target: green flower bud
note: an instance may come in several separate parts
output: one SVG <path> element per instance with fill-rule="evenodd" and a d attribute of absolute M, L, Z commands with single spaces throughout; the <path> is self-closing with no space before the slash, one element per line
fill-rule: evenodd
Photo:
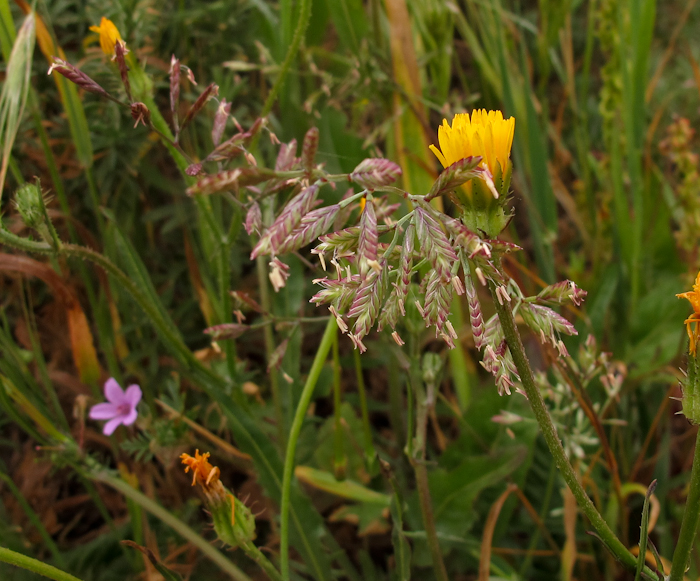
<path fill-rule="evenodd" d="M 220 472 L 219 468 L 211 465 L 208 461 L 209 453 L 200 454 L 197 449 L 194 457 L 187 454 L 181 454 L 182 463 L 186 465 L 185 472 L 192 471 L 193 475 L 192 485 L 199 483 L 205 495 L 207 506 L 213 518 L 213 525 L 219 539 L 233 549 L 251 542 L 256 537 L 254 516 L 248 508 L 227 489 L 223 485 L 219 480 Z"/>

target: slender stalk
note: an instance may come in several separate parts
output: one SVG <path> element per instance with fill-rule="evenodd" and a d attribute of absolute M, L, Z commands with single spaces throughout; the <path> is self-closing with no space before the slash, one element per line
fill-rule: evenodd
<path fill-rule="evenodd" d="M 55 567 L 22 554 L 0 546 L 0 562 L 4 562 L 33 572 L 56 581 L 80 581 L 78 578 Z"/>
<path fill-rule="evenodd" d="M 411 463 L 414 469 L 425 534 L 433 565 L 435 576 L 438 581 L 449 581 L 437 535 L 435 521 L 429 487 L 426 463 L 426 455 L 427 423 L 429 412 L 434 400 L 432 393 L 426 393 L 421 379 L 416 369 L 417 364 L 412 364 L 409 372 L 413 389 L 416 408 L 416 429 L 413 453 L 410 458 Z M 428 390 L 432 392 L 433 386 L 428 385 Z M 414 363 L 419 359 L 413 358 Z"/>
<path fill-rule="evenodd" d="M 279 387 L 279 377 L 278 370 L 274 367 L 269 370 L 269 377 L 278 436 L 279 447 L 280 451 L 284 448 L 286 440 L 284 414 Z M 258 286 L 261 306 L 265 314 L 266 319 L 271 317 L 272 309 L 272 303 L 268 283 L 266 258 L 263 256 L 256 257 L 256 268 L 258 280 Z M 271 362 L 275 349 L 274 335 L 271 325 L 266 325 L 263 331 L 266 355 L 266 362 Z"/>
<path fill-rule="evenodd" d="M 601 539 L 617 560 L 632 571 L 636 570 L 637 560 L 627 549 L 617 537 L 600 514 L 578 480 L 575 472 L 568 459 L 539 390 L 535 383 L 532 371 L 523 346 L 509 303 L 500 301 L 495 292 L 495 287 L 491 283 L 490 288 L 494 305 L 504 332 L 505 339 L 509 348 L 531 407 L 556 465 L 576 500 L 578 506 L 588 519 Z M 651 579 L 658 578 L 650 568 L 646 567 L 644 573 Z"/>
<path fill-rule="evenodd" d="M 233 579 L 237 581 L 252 581 L 250 578 L 217 549 L 183 522 L 150 498 L 134 488 L 124 481 L 105 473 L 99 474 L 86 474 L 91 478 L 104 483 L 115 489 L 169 526 L 184 538 L 195 546 L 206 556 L 217 565 Z"/>
<path fill-rule="evenodd" d="M 282 577 L 275 567 L 270 561 L 254 543 L 249 541 L 241 545 L 241 547 L 248 557 L 257 563 L 265 572 L 272 581 L 282 581 Z"/>
<path fill-rule="evenodd" d="M 333 380 L 334 402 L 334 472 L 336 480 L 343 480 L 346 478 L 347 460 L 344 449 L 344 437 L 342 421 L 342 399 L 341 368 L 339 354 L 339 344 L 337 332 L 333 342 Z"/>
<path fill-rule="evenodd" d="M 700 429 L 697 436 L 688 496 L 683 516 L 679 537 L 674 551 L 669 581 L 682 581 L 688 564 L 700 520 Z"/>
<path fill-rule="evenodd" d="M 365 462 L 369 473 L 373 475 L 376 462 L 376 452 L 373 445 L 371 426 L 368 412 L 366 390 L 362 369 L 361 357 L 358 350 L 354 350 L 353 352 L 357 383 L 363 426 L 363 433 L 365 456 Z"/>
<path fill-rule="evenodd" d="M 290 580 L 289 555 L 289 526 L 291 487 L 297 441 L 302 427 L 303 421 L 309 406 L 314 389 L 337 332 L 337 326 L 335 318 L 330 318 L 327 324 L 301 395 L 292 424 L 287 444 L 284 467 L 282 488 L 280 524 L 280 559 L 282 579 L 286 581 Z"/>

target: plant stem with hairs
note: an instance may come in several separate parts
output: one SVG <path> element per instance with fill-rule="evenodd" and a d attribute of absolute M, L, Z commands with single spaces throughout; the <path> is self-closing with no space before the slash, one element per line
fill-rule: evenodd
<path fill-rule="evenodd" d="M 24 569 L 35 573 L 56 581 L 80 581 L 78 578 L 53 566 L 4 547 L 0 547 L 0 562 L 4 562 Z"/>
<path fill-rule="evenodd" d="M 674 551 L 669 581 L 683 581 L 700 520 L 700 431 L 698 431 L 690 479 L 689 490 L 678 540 Z M 688 413 L 686 406 L 690 403 L 686 399 L 694 396 L 697 392 L 695 388 L 699 379 L 697 371 L 697 357 L 691 353 L 688 358 L 687 373 L 687 382 L 684 392 L 684 412 Z"/>
<path fill-rule="evenodd" d="M 491 283 L 489 285 L 494 305 L 500 321 L 508 347 L 509 348 L 529 402 L 554 461 L 562 476 L 575 498 L 578 506 L 588 519 L 601 539 L 617 560 L 630 570 L 636 570 L 637 560 L 615 535 L 594 505 L 579 481 L 567 457 L 538 387 L 535 383 L 533 374 L 509 303 L 497 296 L 495 284 Z M 647 579 L 658 579 L 651 569 L 645 566 L 643 574 Z"/>

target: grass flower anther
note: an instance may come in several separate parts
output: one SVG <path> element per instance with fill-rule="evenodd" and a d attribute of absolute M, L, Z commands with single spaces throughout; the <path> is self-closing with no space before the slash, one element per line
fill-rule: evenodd
<path fill-rule="evenodd" d="M 102 17 L 99 26 L 91 26 L 90 30 L 99 34 L 100 47 L 106 55 L 112 57 L 115 51 L 116 42 L 124 42 L 117 28 L 113 22 L 105 17 Z"/>
<path fill-rule="evenodd" d="M 700 336 L 700 328 L 698 324 L 700 321 L 700 273 L 699 271 L 692 289 L 694 290 L 675 295 L 679 298 L 685 298 L 691 303 L 694 312 L 685 321 L 687 331 L 689 339 L 689 353 L 694 356 L 696 352 L 697 343 Z M 691 330 L 691 324 L 695 324 L 694 330 Z"/>
<path fill-rule="evenodd" d="M 105 396 L 108 402 L 97 404 L 90 409 L 89 418 L 96 420 L 110 420 L 103 426 L 103 433 L 108 436 L 112 434 L 120 424 L 127 426 L 132 424 L 136 421 L 138 413 L 136 408 L 142 397 L 142 392 L 139 386 L 135 384 L 131 385 L 124 391 L 113 377 L 105 381 L 104 390 Z"/>

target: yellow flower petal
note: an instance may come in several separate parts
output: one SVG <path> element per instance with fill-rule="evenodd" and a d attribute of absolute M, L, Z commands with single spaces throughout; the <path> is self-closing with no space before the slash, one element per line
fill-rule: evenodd
<path fill-rule="evenodd" d="M 445 118 L 438 129 L 439 150 L 434 144 L 430 148 L 444 167 L 470 156 L 481 156 L 491 172 L 495 175 L 498 164 L 504 171 L 510 156 L 514 133 L 515 119 L 511 117 L 505 120 L 501 111 L 489 111 L 482 109 L 473 111 L 471 115 L 465 113 L 454 115 L 451 126 Z"/>
<path fill-rule="evenodd" d="M 90 30 L 99 34 L 100 46 L 104 53 L 109 56 L 113 56 L 116 42 L 123 42 L 122 38 L 117 28 L 112 21 L 103 16 L 101 19 L 100 26 L 91 26 Z"/>

